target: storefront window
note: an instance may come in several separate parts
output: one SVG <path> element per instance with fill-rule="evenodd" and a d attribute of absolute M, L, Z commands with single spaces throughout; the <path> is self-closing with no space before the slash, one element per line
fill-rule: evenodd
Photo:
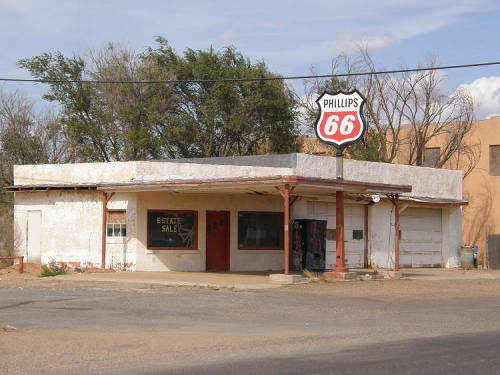
<path fill-rule="evenodd" d="M 283 213 L 277 212 L 239 212 L 238 223 L 238 239 L 239 249 L 283 249 Z"/>
<path fill-rule="evenodd" d="M 197 234 L 198 220 L 196 211 L 162 210 L 148 210 L 147 242 L 148 249 L 166 250 L 171 249 L 197 249 Z"/>

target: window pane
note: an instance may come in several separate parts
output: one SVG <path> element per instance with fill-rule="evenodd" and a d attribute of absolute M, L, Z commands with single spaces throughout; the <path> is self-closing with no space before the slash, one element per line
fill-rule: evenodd
<path fill-rule="evenodd" d="M 113 235 L 117 237 L 119 237 L 121 232 L 120 228 L 120 224 L 113 224 L 114 228 Z"/>
<path fill-rule="evenodd" d="M 424 157 L 423 166 L 430 167 L 435 167 L 439 159 L 440 153 L 440 149 L 441 148 L 438 147 L 434 148 L 425 148 L 424 151 Z"/>
<path fill-rule="evenodd" d="M 238 228 L 238 232 L 239 248 L 262 249 L 282 249 L 283 233 L 282 229 L 283 225 L 283 214 L 271 212 L 244 213 L 239 213 Z"/>
<path fill-rule="evenodd" d="M 197 211 L 148 211 L 148 248 L 152 248 L 167 249 L 171 248 L 178 249 L 192 249 L 197 248 Z"/>
<path fill-rule="evenodd" d="M 111 237 L 112 235 L 113 237 L 113 224 L 107 224 L 107 236 Z"/>
<path fill-rule="evenodd" d="M 500 176 L 500 145 L 491 145 L 493 146 L 489 146 L 489 163 L 490 175 L 495 176 Z"/>
<path fill-rule="evenodd" d="M 121 224 L 121 236 L 126 237 L 126 224 Z"/>

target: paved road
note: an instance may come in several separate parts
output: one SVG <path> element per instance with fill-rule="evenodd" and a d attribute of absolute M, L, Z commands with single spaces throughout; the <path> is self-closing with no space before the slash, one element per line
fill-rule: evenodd
<path fill-rule="evenodd" d="M 37 374 L 44 372 L 55 374 L 212 374 L 224 373 L 253 374 L 433 374 L 500 374 L 500 280 L 494 280 L 421 280 L 383 281 L 302 285 L 273 290 L 239 291 L 154 285 L 56 281 L 26 281 L 19 285 L 0 286 L 0 324 L 14 326 L 18 331 L 0 330 L 0 374 Z"/>
<path fill-rule="evenodd" d="M 460 335 L 422 339 L 398 341 L 388 344 L 380 344 L 357 346 L 337 352 L 328 351 L 312 354 L 283 357 L 270 357 L 262 359 L 246 360 L 241 361 L 182 369 L 168 372 L 176 375 L 185 374 L 198 375 L 210 373 L 225 374 L 237 373 L 245 375 L 250 374 L 368 374 L 372 375 L 399 374 L 449 374 L 457 375 L 484 374 L 498 375 L 500 371 L 500 359 L 499 355 L 500 336 L 498 332 L 488 333 Z M 159 369 L 148 374 L 164 374 L 168 371 Z"/>

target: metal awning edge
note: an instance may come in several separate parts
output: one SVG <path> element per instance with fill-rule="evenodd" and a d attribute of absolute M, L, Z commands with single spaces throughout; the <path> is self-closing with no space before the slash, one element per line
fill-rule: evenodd
<path fill-rule="evenodd" d="M 6 190 L 11 192 L 28 191 L 67 190 L 123 190 L 127 188 L 138 187 L 160 188 L 175 187 L 180 189 L 194 187 L 226 186 L 245 185 L 256 185 L 260 184 L 265 185 L 279 184 L 304 185 L 330 188 L 339 190 L 350 191 L 361 191 L 373 193 L 406 193 L 411 192 L 412 188 L 410 185 L 399 185 L 335 179 L 330 179 L 292 175 L 278 175 L 276 176 L 252 177 L 217 178 L 179 179 L 152 181 L 142 180 L 116 183 L 84 184 L 47 184 L 25 185 L 15 185 L 7 187 Z"/>
<path fill-rule="evenodd" d="M 400 195 L 399 199 L 402 204 L 406 203 L 415 206 L 438 207 L 465 206 L 469 204 L 468 200 L 460 199 L 450 199 L 438 198 L 424 197 L 412 196 Z M 346 199 L 357 201 L 362 201 L 371 202 L 372 200 L 371 195 L 361 194 L 346 194 Z M 381 201 L 388 201 L 389 199 L 385 196 L 381 195 L 380 197 Z"/>

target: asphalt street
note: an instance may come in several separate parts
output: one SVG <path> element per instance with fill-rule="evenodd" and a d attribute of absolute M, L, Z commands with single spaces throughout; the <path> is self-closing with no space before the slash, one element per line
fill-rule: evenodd
<path fill-rule="evenodd" d="M 500 374 L 500 280 L 414 280 L 323 283 L 285 287 L 280 289 L 235 291 L 230 289 L 175 287 L 156 285 L 61 281 L 56 279 L 48 281 L 33 280 L 0 288 L 0 344 L 1 374 L 142 374 L 389 374 Z"/>

